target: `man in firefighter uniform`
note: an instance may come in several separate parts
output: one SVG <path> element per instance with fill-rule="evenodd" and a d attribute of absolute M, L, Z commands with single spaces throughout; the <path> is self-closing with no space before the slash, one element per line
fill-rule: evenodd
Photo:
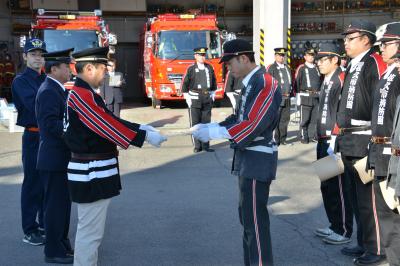
<path fill-rule="evenodd" d="M 73 54 L 76 64 L 77 77 L 75 83 L 68 96 L 64 125 L 64 138 L 71 152 L 71 159 L 68 165 L 68 182 L 71 200 L 77 203 L 78 217 L 77 231 L 75 241 L 74 264 L 78 266 L 97 265 L 98 251 L 103 235 L 107 211 L 111 198 L 119 195 L 121 188 L 118 161 L 118 154 L 117 145 L 124 149 L 131 145 L 141 147 L 145 141 L 158 148 L 166 138 L 160 134 L 151 126 L 133 123 L 120 119 L 108 110 L 102 98 L 93 89 L 99 87 L 103 81 L 107 63 L 108 47 L 87 49 Z"/>
<path fill-rule="evenodd" d="M 287 136 L 288 125 L 290 120 L 290 99 L 292 91 L 292 87 L 291 74 L 289 67 L 284 63 L 285 59 L 285 55 L 287 50 L 286 48 L 275 48 L 275 62 L 267 67 L 266 71 L 274 77 L 278 82 L 282 92 L 282 101 L 280 105 L 279 112 L 279 123 L 275 130 L 275 141 L 279 144 L 285 145 Z"/>
<path fill-rule="evenodd" d="M 216 83 L 216 79 L 213 68 L 210 64 L 205 63 L 207 48 L 203 47 L 194 49 L 196 63 L 188 68 L 183 81 L 182 90 L 189 109 L 190 126 L 193 126 L 199 123 L 207 123 L 211 122 L 211 112 L 217 86 Z M 202 151 L 212 152 L 214 150 L 209 148 L 209 142 L 201 142 L 198 140 L 193 139 L 194 145 L 194 153 Z"/>
<path fill-rule="evenodd" d="M 22 160 L 24 172 L 24 177 L 21 190 L 21 202 L 22 224 L 24 235 L 23 242 L 33 245 L 40 245 L 45 243 L 44 235 L 43 212 L 42 213 L 44 192 L 39 173 L 36 168 L 37 156 L 39 145 L 39 129 L 37 123 L 35 112 L 35 99 L 38 89 L 46 77 L 41 71 L 44 63 L 42 53 L 46 51 L 46 45 L 41 39 L 31 39 L 26 41 L 23 56 L 27 66 L 24 72 L 18 75 L 13 81 L 12 86 L 13 101 L 18 112 L 17 122 L 16 124 L 25 128 L 22 138 Z"/>
<path fill-rule="evenodd" d="M 371 122 L 372 98 L 373 92 L 376 88 L 377 83 L 385 70 L 386 66 L 381 57 L 373 51 L 372 47 L 376 39 L 375 34 L 376 26 L 372 23 L 362 19 L 353 20 L 344 33 L 344 44 L 347 55 L 352 59 L 347 69 L 337 114 L 337 122 L 339 134 L 336 140 L 337 150 L 340 151 L 345 168 L 345 175 L 352 180 L 351 189 L 350 195 L 357 195 L 353 200 L 354 213 L 357 221 L 359 223 L 358 230 L 362 229 L 358 234 L 358 246 L 349 248 L 342 249 L 343 254 L 356 257 L 356 264 L 365 265 L 380 262 L 384 257 L 384 251 L 381 247 L 381 240 L 375 206 L 373 202 L 372 183 L 364 184 L 361 180 L 354 166 L 356 162 L 368 155 L 368 145 L 371 138 Z"/>
<path fill-rule="evenodd" d="M 399 53 L 400 41 L 400 22 L 382 25 L 377 32 L 378 41 L 382 55 L 383 61 L 388 64 L 388 68 L 374 91 L 372 119 L 371 121 L 372 135 L 368 158 L 369 168 L 374 169 L 373 190 L 379 223 L 380 234 L 382 238 L 383 247 L 390 265 L 400 265 L 400 257 L 399 253 L 400 249 L 400 216 L 385 203 L 380 186 L 380 183 L 386 187 L 388 172 L 389 161 L 391 156 L 391 137 L 393 129 L 393 123 L 396 116 L 396 101 L 400 93 L 400 76 L 396 65 L 394 56 Z M 392 142 L 398 142 L 398 138 L 394 138 Z"/>
<path fill-rule="evenodd" d="M 276 174 L 278 152 L 277 147 L 273 139 L 273 131 L 278 123 L 278 111 L 282 98 L 278 83 L 272 76 L 256 65 L 251 44 L 244 40 L 236 39 L 224 43 L 224 51 L 221 62 L 226 62 L 229 70 L 236 78 L 243 77 L 243 87 L 237 111 L 220 123 L 199 124 L 192 127 L 194 137 L 202 141 L 208 141 L 212 139 L 229 139 L 234 152 L 232 167 L 232 174 L 239 176 L 239 188 L 240 192 L 239 209 L 240 222 L 243 226 L 244 265 L 273 265 L 272 249 L 269 218 L 267 207 L 270 185 Z"/>
<path fill-rule="evenodd" d="M 318 105 L 319 93 L 321 82 L 321 76 L 314 62 L 315 50 L 312 48 L 310 48 L 305 51 L 304 60 L 305 58 L 305 63 L 299 66 L 296 71 L 295 77 L 296 85 L 297 97 L 300 97 L 300 141 L 305 144 L 309 143 L 309 137 L 316 139 L 316 123 L 318 112 Z"/>
<path fill-rule="evenodd" d="M 71 72 L 69 66 L 70 60 L 70 54 L 73 49 L 68 50 L 60 51 L 44 54 L 47 77 L 40 87 L 36 97 L 36 113 L 40 135 L 40 141 L 37 164 L 37 168 L 40 172 L 40 176 L 43 182 L 45 190 L 44 205 L 44 216 L 46 239 L 45 247 L 44 251 L 45 255 L 45 262 L 50 263 L 73 264 L 73 253 L 68 235 L 69 229 L 71 207 L 71 203 L 68 190 L 67 177 L 67 167 L 71 154 L 62 137 L 63 131 L 63 119 L 68 92 L 62 84 L 70 80 Z"/>
<path fill-rule="evenodd" d="M 322 43 L 316 56 L 317 64 L 321 74 L 325 76 L 321 88 L 318 112 L 317 127 L 317 136 L 318 140 L 317 147 L 317 160 L 330 155 L 331 149 L 328 154 L 329 143 L 336 137 L 331 135 L 336 119 L 336 113 L 343 82 L 344 74 L 341 70 L 340 65 L 340 52 L 336 45 L 329 43 Z M 346 190 L 347 176 L 339 175 L 322 182 L 320 187 L 324 206 L 330 226 L 326 228 L 316 229 L 315 234 L 321 237 L 324 242 L 331 244 L 342 244 L 350 242 L 353 229 L 353 216 L 350 196 Z"/>

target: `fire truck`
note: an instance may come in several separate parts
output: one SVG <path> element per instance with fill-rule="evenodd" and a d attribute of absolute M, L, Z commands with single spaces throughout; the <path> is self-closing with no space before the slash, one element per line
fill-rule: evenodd
<path fill-rule="evenodd" d="M 144 94 L 151 99 L 153 108 L 160 108 L 162 101 L 183 100 L 183 95 L 181 90 L 182 80 L 187 68 L 195 62 L 193 49 L 197 47 L 207 47 L 206 62 L 213 66 L 216 76 L 217 84 L 216 99 L 222 99 L 224 96 L 223 71 L 222 65 L 218 63 L 222 54 L 222 33 L 218 30 L 216 16 L 212 15 L 184 14 L 164 14 L 148 19 L 140 38 L 140 54 L 142 55 L 139 74 Z"/>
<path fill-rule="evenodd" d="M 38 13 L 36 17 L 36 21 L 31 25 L 30 37 L 38 37 L 46 42 L 46 47 L 48 52 L 58 51 L 70 48 L 75 48 L 74 53 L 84 49 L 96 47 L 102 47 L 112 45 L 116 45 L 117 41 L 116 36 L 109 32 L 109 27 L 105 23 L 101 16 L 102 14 L 101 10 L 96 10 L 93 12 L 69 11 L 50 11 L 42 9 L 38 9 Z"/>

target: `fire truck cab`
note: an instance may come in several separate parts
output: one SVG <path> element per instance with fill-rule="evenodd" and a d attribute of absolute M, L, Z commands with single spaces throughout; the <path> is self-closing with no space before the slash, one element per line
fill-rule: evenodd
<path fill-rule="evenodd" d="M 92 12 L 66 11 L 50 11 L 39 8 L 35 23 L 32 24 L 30 33 L 31 37 L 38 37 L 45 41 L 48 52 L 50 52 L 67 49 L 73 47 L 75 52 L 88 48 L 99 47 L 114 45 L 117 43 L 116 36 L 109 32 L 108 26 L 102 18 L 102 14 L 101 10 L 96 10 Z"/>
<path fill-rule="evenodd" d="M 141 79 L 145 95 L 152 100 L 152 106 L 160 109 L 161 101 L 178 100 L 184 100 L 181 89 L 182 81 L 188 67 L 194 63 L 194 54 L 193 49 L 197 47 L 208 47 L 206 62 L 212 65 L 216 74 L 217 86 L 216 99 L 221 99 L 224 97 L 223 74 L 223 69 L 219 62 L 222 55 L 222 39 L 221 32 L 218 30 L 216 16 L 212 15 L 178 14 L 163 14 L 148 20 L 144 27 L 141 37 L 141 41 L 140 54 L 143 54 L 139 75 Z"/>

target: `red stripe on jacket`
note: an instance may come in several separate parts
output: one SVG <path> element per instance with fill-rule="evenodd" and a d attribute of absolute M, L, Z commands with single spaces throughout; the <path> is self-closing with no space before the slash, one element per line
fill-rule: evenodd
<path fill-rule="evenodd" d="M 248 120 L 244 120 L 239 123 L 228 130 L 229 134 L 232 136 L 234 141 L 238 143 L 252 133 L 261 120 L 268 110 L 270 106 L 273 101 L 273 97 L 276 90 L 278 86 L 277 81 L 273 79 L 271 75 L 266 73 L 264 76 L 264 87 L 258 94 L 252 106 L 248 115 Z"/>
<path fill-rule="evenodd" d="M 381 79 L 387 68 L 387 64 L 385 63 L 380 55 L 376 53 L 374 53 L 370 55 L 375 61 L 375 64 L 376 62 L 379 78 L 380 79 Z"/>
<path fill-rule="evenodd" d="M 69 101 L 72 101 L 75 105 L 82 112 L 86 114 L 93 121 L 88 121 L 85 117 L 78 112 L 79 119 L 90 129 L 102 137 L 107 139 L 112 142 L 126 149 L 127 149 L 130 144 L 130 141 L 136 137 L 137 133 L 126 126 L 117 120 L 111 115 L 109 114 L 101 107 L 95 102 L 93 95 L 89 90 L 81 88 L 74 86 L 70 94 Z M 77 95 L 87 106 L 87 107 L 80 103 Z M 103 132 L 99 131 L 99 129 L 92 124 L 95 123 Z"/>

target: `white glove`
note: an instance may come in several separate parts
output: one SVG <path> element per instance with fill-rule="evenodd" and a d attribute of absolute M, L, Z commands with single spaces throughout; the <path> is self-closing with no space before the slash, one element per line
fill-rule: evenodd
<path fill-rule="evenodd" d="M 161 143 L 167 140 L 167 137 L 164 136 L 157 132 L 150 131 L 146 131 L 146 138 L 145 140 L 150 144 L 155 147 L 159 148 L 161 145 Z"/>
<path fill-rule="evenodd" d="M 329 141 L 329 146 L 327 150 L 328 155 L 333 155 L 334 153 L 335 144 L 336 140 L 336 136 L 334 135 L 332 135 L 330 140 Z"/>
<path fill-rule="evenodd" d="M 210 94 L 210 95 L 212 99 L 212 101 L 215 101 L 216 92 L 215 91 L 211 91 Z"/>
<path fill-rule="evenodd" d="M 147 131 L 155 132 L 159 132 L 159 130 L 158 130 L 152 126 L 151 125 L 141 124 L 139 128 L 139 129 Z"/>
<path fill-rule="evenodd" d="M 222 127 L 218 125 L 219 126 L 215 126 L 205 127 L 193 131 L 192 134 L 194 138 L 199 140 L 202 142 L 208 142 L 209 140 L 224 139 L 231 139 L 231 137 L 229 133 L 225 127 Z"/>
<path fill-rule="evenodd" d="M 201 124 L 197 124 L 190 128 L 190 130 L 191 132 L 196 131 L 203 128 L 217 127 L 220 125 L 217 123 L 211 123 L 203 124 L 199 123 Z"/>
<path fill-rule="evenodd" d="M 296 97 L 296 105 L 299 106 L 300 106 L 301 102 L 300 94 L 297 94 Z"/>
<path fill-rule="evenodd" d="M 190 96 L 189 97 L 188 93 L 183 93 L 184 97 L 184 99 L 185 99 L 188 106 L 190 108 L 192 104 L 192 100 Z"/>

